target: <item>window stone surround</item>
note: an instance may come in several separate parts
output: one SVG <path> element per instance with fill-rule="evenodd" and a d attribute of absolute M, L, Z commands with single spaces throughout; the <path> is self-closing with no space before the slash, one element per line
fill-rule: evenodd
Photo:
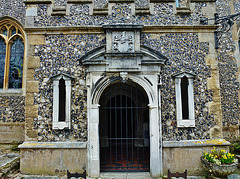
<path fill-rule="evenodd" d="M 193 79 L 195 76 L 195 74 L 185 73 L 187 72 L 183 72 L 178 74 L 173 75 L 174 79 L 175 77 L 175 82 L 176 100 L 176 111 L 177 123 L 177 127 L 195 127 L 195 115 L 194 98 L 193 83 Z M 183 119 L 182 108 L 182 101 L 183 99 L 181 97 L 181 78 L 185 77 L 183 76 L 186 76 L 188 80 L 188 105 L 189 115 L 189 119 Z"/>
<path fill-rule="evenodd" d="M 72 80 L 75 78 L 65 74 L 59 74 L 57 75 L 51 77 L 51 78 L 53 81 L 53 125 L 53 129 L 63 129 L 65 128 L 70 129 L 71 127 L 71 80 Z M 65 109 L 66 111 L 65 121 L 63 122 L 62 120 L 60 123 L 59 118 L 59 82 L 62 77 L 65 81 L 66 99 Z"/>

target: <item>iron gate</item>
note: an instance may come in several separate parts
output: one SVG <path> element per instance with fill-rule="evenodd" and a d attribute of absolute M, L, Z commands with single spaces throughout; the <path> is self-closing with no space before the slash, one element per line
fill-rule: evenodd
<path fill-rule="evenodd" d="M 130 84 L 120 83 L 108 87 L 104 92 L 101 97 L 100 102 L 100 156 L 101 170 L 102 172 L 117 171 L 149 171 L 149 124 L 149 118 L 148 103 L 147 96 L 144 90 L 134 83 Z"/>

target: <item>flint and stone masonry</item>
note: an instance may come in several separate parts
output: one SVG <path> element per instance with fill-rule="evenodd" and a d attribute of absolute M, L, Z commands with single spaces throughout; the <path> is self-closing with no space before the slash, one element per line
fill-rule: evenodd
<path fill-rule="evenodd" d="M 82 172 L 86 170 L 89 178 L 97 178 L 102 176 L 101 130 L 109 132 L 109 127 L 100 129 L 102 120 L 101 105 L 102 94 L 112 86 L 126 84 L 142 91 L 148 101 L 147 108 L 149 113 L 143 114 L 148 122 L 146 139 L 150 152 L 147 172 L 149 177 L 158 178 L 166 174 L 168 169 L 181 172 L 187 169 L 189 175 L 204 175 L 206 171 L 202 168 L 200 157 L 204 151 L 208 151 L 214 146 L 228 150 L 229 142 L 239 136 L 239 96 L 240 92 L 239 87 L 240 78 L 239 71 L 239 19 L 230 31 L 223 34 L 219 42 L 219 49 L 215 48 L 214 32 L 219 28 L 211 19 L 206 25 L 199 24 L 202 17 L 212 19 L 217 12 L 221 16 L 239 13 L 240 4 L 238 0 L 227 1 L 223 0 L 192 0 L 188 1 L 158 0 L 60 0 L 2 0 L 0 7 L 0 41 L 3 33 L 2 22 L 16 23 L 23 29 L 24 43 L 23 84 L 21 89 L 0 89 L 0 143 L 21 141 L 20 171 L 25 174 L 53 175 L 66 174 L 67 169 L 71 172 Z M 193 102 L 194 119 L 177 118 L 177 100 L 186 101 L 183 97 L 176 96 L 185 89 L 176 88 L 176 76 L 184 75 L 192 78 L 191 89 L 187 88 Z M 70 117 L 66 126 L 61 128 L 53 127 L 54 113 L 56 117 L 56 108 L 60 111 L 64 109 Z M 62 102 L 54 100 L 54 96 L 67 93 L 70 98 L 67 103 L 63 103 L 62 107 L 57 105 Z M 61 80 L 69 79 L 65 93 L 60 86 Z M 54 81 L 56 76 L 62 78 L 57 78 L 59 86 L 54 88 Z M 116 128 L 121 130 L 130 127 L 126 124 Z M 187 120 L 194 120 L 194 125 L 190 125 Z M 184 125 L 179 127 L 178 122 L 182 120 Z M 181 111 L 178 116 L 184 116 L 185 111 Z M 123 173 L 120 167 L 114 169 Z M 128 96 L 134 101 L 134 97 Z M 65 126 L 61 124 L 54 126 Z M 132 144 L 136 146 L 141 144 Z"/>

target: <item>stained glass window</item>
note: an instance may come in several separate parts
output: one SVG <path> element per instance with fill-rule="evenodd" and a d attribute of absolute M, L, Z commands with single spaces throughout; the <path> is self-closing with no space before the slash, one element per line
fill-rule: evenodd
<path fill-rule="evenodd" d="M 14 22 L 10 20 L 4 20 L 2 25 L 0 21 L 0 89 L 6 90 L 9 89 L 18 89 L 22 88 L 23 73 L 24 51 L 24 37 L 20 26 L 19 26 Z"/>
<path fill-rule="evenodd" d="M 16 34 L 16 30 L 15 27 L 12 27 L 11 30 L 11 35 L 12 35 Z"/>
<path fill-rule="evenodd" d="M 24 45 L 20 38 L 17 38 L 11 46 L 10 60 L 9 77 L 9 88 L 22 88 L 22 83 L 23 67 L 24 49 Z"/>
<path fill-rule="evenodd" d="M 5 60 L 6 48 L 6 45 L 3 38 L 0 37 L 0 88 L 3 88 L 4 78 Z"/>
<path fill-rule="evenodd" d="M 8 32 L 5 26 L 4 28 L 3 26 L 2 30 L 4 35 L 7 36 L 7 32 Z"/>

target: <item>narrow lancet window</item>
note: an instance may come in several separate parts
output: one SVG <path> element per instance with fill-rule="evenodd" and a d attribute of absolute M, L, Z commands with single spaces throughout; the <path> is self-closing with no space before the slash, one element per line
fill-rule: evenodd
<path fill-rule="evenodd" d="M 0 37 L 0 88 L 3 88 L 4 78 L 5 60 L 6 50 L 6 45 L 4 39 Z"/>
<path fill-rule="evenodd" d="M 181 91 L 182 107 L 182 115 L 183 119 L 189 119 L 189 111 L 188 96 L 188 79 L 185 75 L 182 79 L 181 77 Z"/>
<path fill-rule="evenodd" d="M 70 129 L 71 127 L 71 81 L 75 78 L 68 75 L 63 74 L 59 74 L 51 77 L 53 81 L 53 129 L 65 129 L 63 128 Z"/>
<path fill-rule="evenodd" d="M 240 36 L 239 38 L 238 44 L 239 52 L 240 54 Z"/>
<path fill-rule="evenodd" d="M 193 80 L 195 76 L 196 75 L 189 73 L 183 72 L 172 76 L 175 78 L 175 82 L 176 102 L 176 110 L 177 126 L 180 127 L 195 127 L 195 120 L 194 101 Z"/>
<path fill-rule="evenodd" d="M 62 77 L 59 82 L 59 121 L 61 122 L 65 121 L 66 113 L 66 92 L 65 81 Z"/>
<path fill-rule="evenodd" d="M 24 49 L 24 45 L 22 41 L 18 36 L 13 43 L 11 47 L 10 61 L 9 76 L 9 88 L 22 88 L 22 84 L 23 68 Z"/>

